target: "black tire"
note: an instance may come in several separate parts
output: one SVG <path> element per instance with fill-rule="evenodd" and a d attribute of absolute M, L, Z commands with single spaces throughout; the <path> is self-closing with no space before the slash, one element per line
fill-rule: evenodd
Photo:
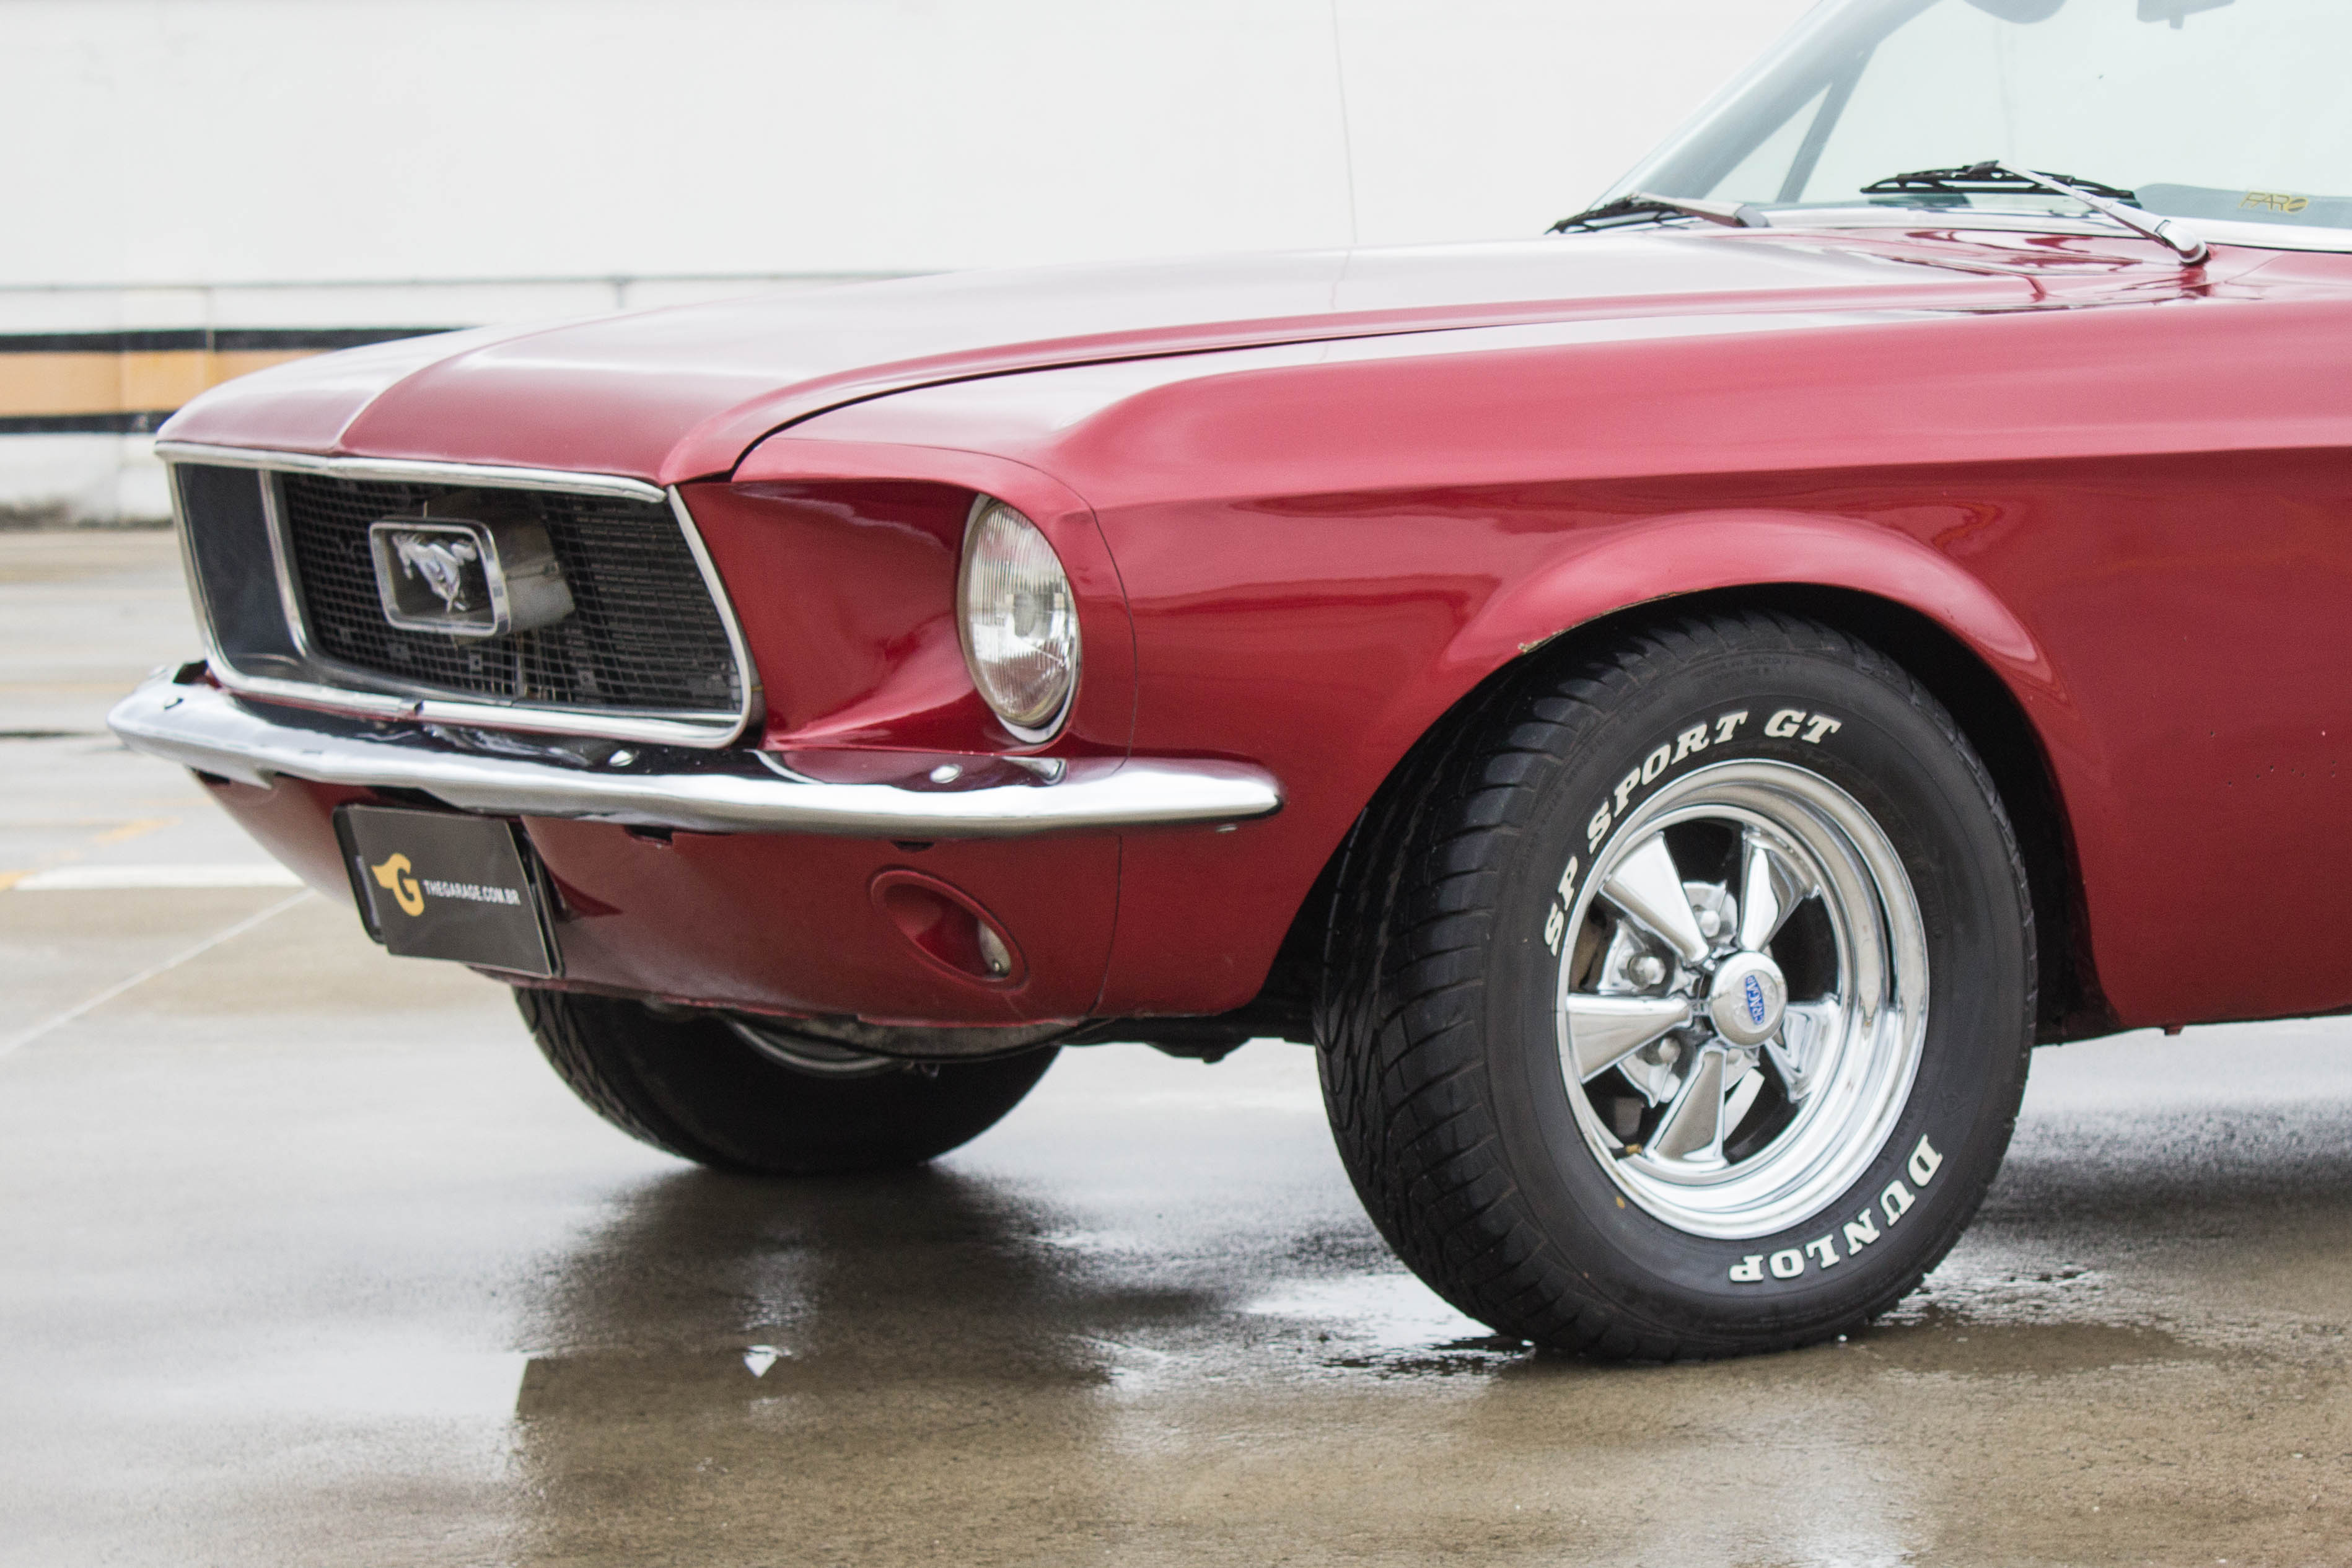
<path fill-rule="evenodd" d="M 1058 1053 L 1054 1045 L 982 1061 L 877 1064 L 856 1073 L 803 1070 L 746 1039 L 719 1016 L 655 1010 L 631 1001 L 583 994 L 517 988 L 520 1012 L 550 1064 L 583 1103 L 611 1124 L 646 1144 L 714 1169 L 756 1176 L 812 1176 L 877 1171 L 922 1164 L 971 1140 L 1001 1120 L 1027 1094 Z"/>
<path fill-rule="evenodd" d="M 1340 1155 L 1370 1216 L 1402 1259 L 1446 1300 L 1500 1331 L 1552 1348 L 1656 1360 L 1791 1348 L 1852 1329 L 1896 1302 L 1943 1257 L 1972 1217 L 2005 1152 L 2026 1077 L 2035 996 L 2033 912 L 2014 835 L 1987 772 L 1947 712 L 1889 657 L 1838 631 L 1794 616 L 1753 612 L 1664 624 L 1494 691 L 1419 749 L 1359 824 L 1342 865 L 1317 1019 L 1324 1094 Z M 1714 1013 L 1658 1042 L 1591 1079 L 1578 1022 L 1601 961 L 1585 936 L 1630 923 L 1635 948 L 1654 931 L 1575 879 L 1633 863 L 1644 795 L 1662 802 L 1654 829 L 1697 919 L 1732 919 L 1737 906 L 1703 910 L 1685 862 L 1728 841 L 1727 864 L 1748 864 L 1751 829 L 1673 816 L 1670 790 L 1701 803 L 1755 779 L 1851 800 L 1877 831 L 1891 912 L 1874 940 L 1917 957 L 1924 1009 L 1862 1011 L 1828 1060 L 1881 1087 L 1868 1136 L 1841 1137 L 1840 1098 L 1766 1060 L 1791 1033 L 1749 1046 L 1753 1150 L 1724 1131 L 1739 1094 L 1714 1100 L 1715 1145 L 1667 1153 L 1666 1129 L 1712 1051 L 1718 1089 L 1743 1057 Z M 1769 1233 L 1738 1235 L 1739 1218 L 1692 1207 L 1738 1188 L 1672 1186 L 1748 1169 L 1804 1127 L 1824 1150 L 1808 1188 L 1791 1176 L 1781 1212 L 1758 1199 Z M 1814 915 L 1800 902 L 1757 950 L 1780 960 L 1791 943 L 1821 952 L 1832 896 L 1816 882 Z M 1691 961 L 1685 1001 L 1722 1009 L 1704 966 L 1728 975 L 1732 953 Z M 1624 1087 L 1686 1063 L 1662 1106 Z M 1797 971 L 1776 969 L 1792 1032 Z M 1861 986 L 1841 973 L 1815 1012 Z M 1703 725 L 1706 745 L 1677 758 L 1671 748 Z M 1628 959 L 1629 976 L 1682 960 Z M 1740 1029 L 1744 990 L 1723 1016 Z"/>

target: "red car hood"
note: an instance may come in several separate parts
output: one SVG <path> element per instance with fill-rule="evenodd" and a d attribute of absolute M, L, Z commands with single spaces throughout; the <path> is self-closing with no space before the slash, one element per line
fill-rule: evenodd
<path fill-rule="evenodd" d="M 565 323 L 444 334 L 336 353 L 252 374 L 204 394 L 163 426 L 163 439 L 278 450 L 472 462 L 625 475 L 667 484 L 726 472 L 765 434 L 824 409 L 890 390 L 1025 369 L 1265 343 L 1597 316 L 1640 317 L 1727 311 L 1999 308 L 2030 300 L 2033 286 L 1952 245 L 1948 266 L 1929 248 L 1855 237 L 1726 231 L 1666 231 L 1474 246 L 1297 254 L 944 276 L 795 292 Z"/>

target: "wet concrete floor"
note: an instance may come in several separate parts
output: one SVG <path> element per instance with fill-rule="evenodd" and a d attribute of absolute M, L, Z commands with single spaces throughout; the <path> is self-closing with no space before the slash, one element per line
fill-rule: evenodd
<path fill-rule="evenodd" d="M 500 988 L 461 971 L 382 956 L 345 909 L 280 886 L 232 884 L 260 862 L 175 772 L 120 752 L 95 731 L 107 693 L 193 643 L 162 537 L 0 536 L 0 1563 L 2290 1563 L 2352 1562 L 2352 1022 L 2290 1023 L 2137 1036 L 2042 1053 L 2012 1158 L 1975 1230 L 1916 1297 L 1851 1343 L 1746 1363 L 1622 1368 L 1535 1355 L 1492 1341 L 1398 1269 L 1360 1213 L 1323 1132 L 1307 1051 L 1265 1041 L 1206 1068 L 1129 1047 L 1070 1052 L 1001 1127 L 921 1173 L 772 1186 L 703 1174 L 632 1144 L 574 1104 L 530 1049 Z"/>

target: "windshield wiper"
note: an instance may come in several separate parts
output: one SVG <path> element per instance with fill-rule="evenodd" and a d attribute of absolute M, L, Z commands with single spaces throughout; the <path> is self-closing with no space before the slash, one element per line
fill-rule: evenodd
<path fill-rule="evenodd" d="M 1893 175 L 1861 187 L 1864 194 L 1927 193 L 1991 193 L 2051 188 L 2046 182 L 2058 182 L 2071 193 L 2086 193 L 2120 202 L 2135 202 L 2137 193 L 2070 174 L 2033 173 L 2011 169 L 1996 162 L 1987 162 L 1969 166 L 1916 171 Z"/>
<path fill-rule="evenodd" d="M 2011 193 L 2043 189 L 2081 203 L 2130 230 L 2167 246 L 2187 266 L 2200 266 L 2210 253 L 2203 241 L 2174 219 L 2154 217 L 2134 205 L 2136 193 L 2074 176 L 2025 169 L 1990 160 L 1969 166 L 1917 171 L 1892 175 L 1862 187 L 1863 194 L 1950 193 L 1955 194 Z"/>
<path fill-rule="evenodd" d="M 1549 227 L 1547 233 L 1564 233 L 1580 230 L 1598 231 L 1686 216 L 1732 227 L 1769 227 L 1769 222 L 1760 210 L 1749 204 L 1696 200 L 1633 192 L 1560 220 Z"/>

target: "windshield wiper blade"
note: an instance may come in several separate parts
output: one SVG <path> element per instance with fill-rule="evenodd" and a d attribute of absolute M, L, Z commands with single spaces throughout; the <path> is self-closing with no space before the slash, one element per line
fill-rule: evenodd
<path fill-rule="evenodd" d="M 2210 255 L 2206 243 L 2175 219 L 2154 217 L 2135 205 L 2136 193 L 2092 181 L 2005 164 L 1996 160 L 1968 166 L 1918 171 L 1893 175 L 1862 187 L 1863 194 L 1929 193 L 1990 193 L 2043 189 L 2081 203 L 2130 230 L 2166 246 L 2188 267 L 2200 266 Z"/>
<path fill-rule="evenodd" d="M 1732 227 L 1769 227 L 1769 221 L 1759 209 L 1748 204 L 1696 200 L 1633 192 L 1560 220 L 1549 227 L 1547 233 L 1566 233 L 1579 230 L 1598 231 L 1686 216 Z"/>
<path fill-rule="evenodd" d="M 2051 188 L 2049 182 L 2058 182 L 2072 193 L 2084 192 L 2116 201 L 2135 202 L 2137 193 L 2069 174 L 2044 173 L 2036 175 L 1990 161 L 1968 166 L 1917 171 L 1892 175 L 1862 187 L 1864 194 L 1929 193 L 1997 193 Z"/>

